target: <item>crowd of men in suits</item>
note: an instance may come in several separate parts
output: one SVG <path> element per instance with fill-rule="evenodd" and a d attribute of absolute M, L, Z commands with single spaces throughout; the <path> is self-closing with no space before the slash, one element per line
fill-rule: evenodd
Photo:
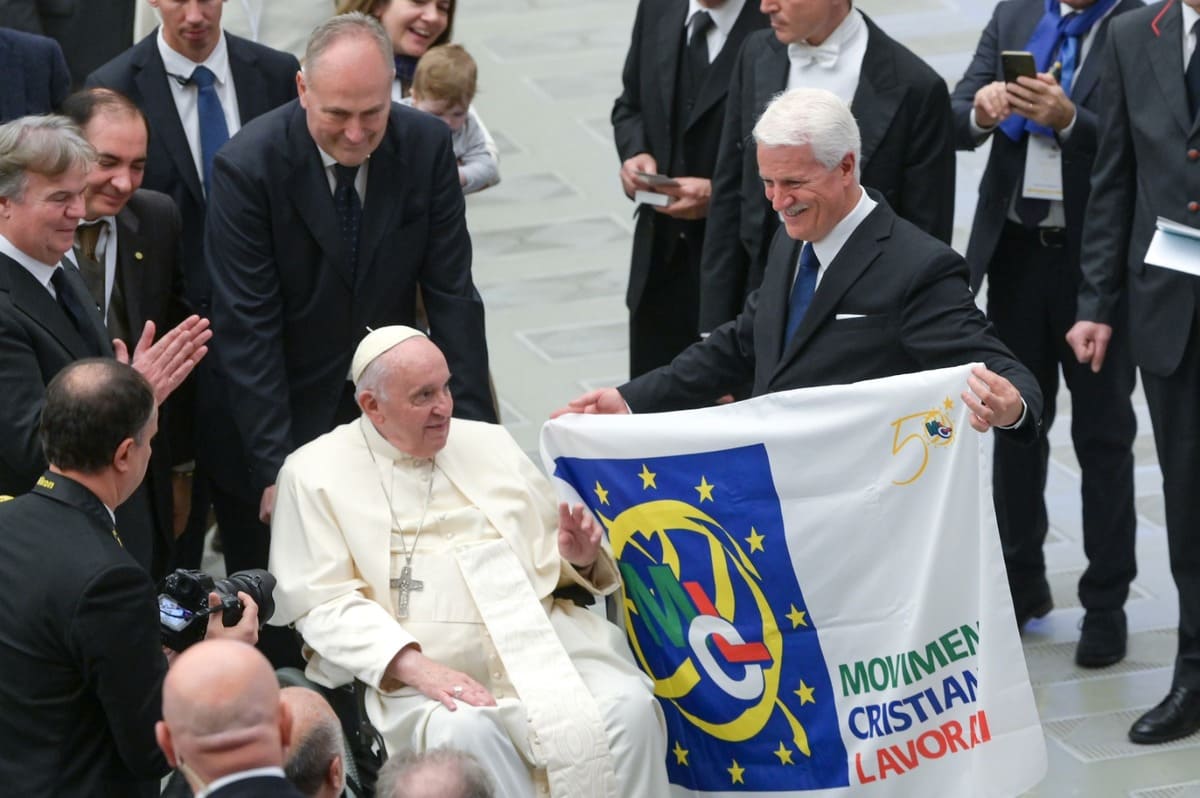
<path fill-rule="evenodd" d="M 665 194 L 666 203 L 639 204 L 629 279 L 630 383 L 584 395 L 567 406 L 578 413 L 682 409 L 792 388 L 847 382 L 980 360 L 964 395 L 977 430 L 997 429 L 993 492 L 1016 618 L 1021 627 L 1052 609 L 1042 548 L 1047 533 L 1044 487 L 1060 372 L 1073 397 L 1072 437 L 1082 470 L 1084 544 L 1089 563 L 1078 587 L 1085 614 L 1075 661 L 1102 668 L 1124 658 L 1127 632 L 1123 606 L 1135 574 L 1131 392 L 1140 367 L 1163 474 L 1171 565 L 1180 596 L 1179 649 L 1170 693 L 1129 730 L 1135 743 L 1166 742 L 1200 730 L 1200 510 L 1193 495 L 1200 428 L 1200 300 L 1196 279 L 1143 262 L 1157 216 L 1200 228 L 1200 57 L 1195 56 L 1200 0 L 1001 0 L 956 89 L 846 0 L 641 0 L 612 118 L 624 191 Z M 152 0 L 162 25 L 139 42 L 109 43 L 110 55 L 79 74 L 82 53 L 34 34 L 0 29 L 0 129 L 0 372 L 7 388 L 0 415 L 0 493 L 36 492 L 50 456 L 37 432 L 48 384 L 75 360 L 116 357 L 144 377 L 156 402 L 157 448 L 115 512 L 122 545 L 154 579 L 176 566 L 197 566 L 211 506 L 230 571 L 266 566 L 275 477 L 290 451 L 358 415 L 349 373 L 354 347 L 371 328 L 416 324 L 419 295 L 431 335 L 449 360 L 456 417 L 495 422 L 481 301 L 472 281 L 470 241 L 449 133 L 439 120 L 391 103 L 394 47 L 374 18 L 352 13 L 321 23 L 308 41 L 303 60 L 223 30 L 221 2 Z M 965 260 L 949 248 L 954 209 L 955 153 L 987 143 L 991 148 Z M 264 630 L 260 643 L 276 665 L 298 662 L 291 632 Z M 1006 81 L 1002 51 L 1033 52 L 1037 74 Z M 40 5 L 25 28 L 71 14 L 66 1 Z M 971 296 L 988 277 L 986 319 Z M 26 4 L 3 2 L 4 20 Z"/>

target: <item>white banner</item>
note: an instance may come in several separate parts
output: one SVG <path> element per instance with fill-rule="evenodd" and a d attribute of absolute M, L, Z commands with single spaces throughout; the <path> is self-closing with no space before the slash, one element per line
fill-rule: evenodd
<path fill-rule="evenodd" d="M 567 416 L 546 424 L 541 436 L 542 456 L 564 500 L 584 502 L 604 523 L 625 582 L 624 619 L 633 655 L 651 678 L 668 720 L 668 768 L 675 796 L 777 795 L 794 791 L 815 796 L 1014 796 L 1037 784 L 1045 773 L 1045 748 L 1011 605 L 992 506 L 990 437 L 971 430 L 962 394 L 970 366 L 841 386 L 796 390 L 705 410 L 628 416 Z"/>

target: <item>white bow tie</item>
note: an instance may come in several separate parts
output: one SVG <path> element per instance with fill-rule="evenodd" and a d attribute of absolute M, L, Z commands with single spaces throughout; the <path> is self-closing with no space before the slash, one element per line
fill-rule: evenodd
<path fill-rule="evenodd" d="M 789 60 L 798 67 L 804 67 L 815 63 L 824 68 L 830 70 L 835 67 L 840 53 L 840 46 L 827 41 L 821 45 L 815 46 L 804 43 L 793 43 L 788 45 L 788 52 Z"/>

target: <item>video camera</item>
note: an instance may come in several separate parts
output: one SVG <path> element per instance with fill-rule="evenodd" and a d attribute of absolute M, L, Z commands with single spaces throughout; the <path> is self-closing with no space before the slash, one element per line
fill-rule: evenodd
<path fill-rule="evenodd" d="M 258 606 L 258 621 L 261 629 L 274 613 L 273 591 L 276 584 L 275 577 L 264 569 L 252 569 L 236 572 L 225 578 L 215 579 L 197 570 L 178 569 L 163 579 L 158 599 L 162 640 L 164 646 L 178 652 L 203 639 L 206 635 L 208 616 L 219 611 L 222 615 L 223 626 L 232 627 L 242 619 L 244 605 L 236 593 L 241 592 L 248 594 Z M 220 597 L 220 604 L 209 607 L 209 594 L 214 592 Z"/>

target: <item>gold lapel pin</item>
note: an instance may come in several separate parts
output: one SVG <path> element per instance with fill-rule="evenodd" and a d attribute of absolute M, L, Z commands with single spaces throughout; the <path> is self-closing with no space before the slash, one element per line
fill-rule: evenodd
<path fill-rule="evenodd" d="M 140 260 L 144 259 L 144 254 L 140 251 L 135 251 L 134 255 L 135 259 Z"/>

